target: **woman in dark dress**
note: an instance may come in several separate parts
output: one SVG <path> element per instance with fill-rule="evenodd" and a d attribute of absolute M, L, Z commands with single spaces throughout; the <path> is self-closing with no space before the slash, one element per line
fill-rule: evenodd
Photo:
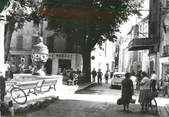
<path fill-rule="evenodd" d="M 125 78 L 122 82 L 122 97 L 124 110 L 122 111 L 126 111 L 129 112 L 129 104 L 132 98 L 132 96 L 134 92 L 132 91 L 134 91 L 133 88 L 133 83 L 131 79 L 130 78 L 130 73 L 126 73 L 125 76 Z"/>

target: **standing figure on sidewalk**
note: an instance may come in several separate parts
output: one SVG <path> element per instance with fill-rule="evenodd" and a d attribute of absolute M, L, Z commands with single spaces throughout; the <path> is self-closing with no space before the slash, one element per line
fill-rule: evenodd
<path fill-rule="evenodd" d="M 98 84 L 102 84 L 102 78 L 103 72 L 102 74 L 101 69 L 99 69 L 97 73 L 98 83 Z"/>
<path fill-rule="evenodd" d="M 141 112 L 144 112 L 148 110 L 149 95 L 151 91 L 150 88 L 150 83 L 151 83 L 150 79 L 147 74 L 146 72 L 142 72 L 142 76 L 143 78 L 140 83 L 140 89 L 139 100 L 138 100 L 141 105 Z"/>
<path fill-rule="evenodd" d="M 133 75 L 131 72 L 130 76 L 131 75 L 130 79 L 132 80 L 133 84 L 134 91 L 135 89 L 136 91 L 137 79 L 134 73 Z"/>
<path fill-rule="evenodd" d="M 108 82 L 109 75 L 108 71 L 106 71 L 105 76 L 105 84 L 109 83 Z"/>
<path fill-rule="evenodd" d="M 19 65 L 19 69 L 20 73 L 23 73 L 25 69 L 25 59 L 23 58 L 21 58 L 21 63 Z"/>
<path fill-rule="evenodd" d="M 163 82 L 164 86 L 164 91 L 163 96 L 165 97 L 167 95 L 169 97 L 168 91 L 169 92 L 168 90 L 169 88 L 168 84 L 169 86 L 169 72 L 167 70 L 166 75 Z"/>
<path fill-rule="evenodd" d="M 92 75 L 92 81 L 95 82 L 95 80 L 97 73 L 94 67 L 91 73 Z"/>
<path fill-rule="evenodd" d="M 130 78 L 130 73 L 126 73 L 125 76 L 125 78 L 122 82 L 122 93 L 123 107 L 123 111 L 130 112 L 129 109 L 129 104 L 132 98 L 132 96 L 134 93 L 133 87 L 133 83 L 131 79 Z"/>
<path fill-rule="evenodd" d="M 151 91 L 154 91 L 152 92 L 156 91 L 156 87 L 157 79 L 157 74 L 156 76 L 155 71 L 153 71 L 151 75 L 151 86 L 150 84 Z"/>

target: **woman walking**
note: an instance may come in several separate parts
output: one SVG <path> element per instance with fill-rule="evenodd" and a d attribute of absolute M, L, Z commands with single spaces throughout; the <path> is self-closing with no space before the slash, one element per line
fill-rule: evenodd
<path fill-rule="evenodd" d="M 130 73 L 126 73 L 125 76 L 125 78 L 122 82 L 122 93 L 123 107 L 123 111 L 130 112 L 129 109 L 129 104 L 132 98 L 132 96 L 134 93 L 133 87 L 133 83 L 131 79 L 130 78 Z"/>
<path fill-rule="evenodd" d="M 147 111 L 148 108 L 147 108 L 149 100 L 149 95 L 151 91 L 150 89 L 150 85 L 151 81 L 146 72 L 142 72 L 142 76 L 143 78 L 140 83 L 140 91 L 139 98 L 139 102 L 141 105 L 141 112 L 143 112 Z"/>

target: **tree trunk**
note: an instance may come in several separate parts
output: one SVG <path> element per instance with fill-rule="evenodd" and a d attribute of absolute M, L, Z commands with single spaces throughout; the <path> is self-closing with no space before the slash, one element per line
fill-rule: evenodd
<path fill-rule="evenodd" d="M 10 48 L 11 40 L 13 32 L 14 32 L 15 24 L 14 22 L 9 23 L 11 22 L 9 22 L 6 26 L 5 32 L 6 30 L 5 35 L 5 39 L 4 43 L 5 51 L 5 62 L 8 58 L 8 56 Z"/>
<path fill-rule="evenodd" d="M 83 72 L 85 75 L 85 82 L 91 82 L 91 61 L 90 57 L 91 55 L 91 51 L 86 52 L 88 51 L 86 51 L 82 53 L 83 61 Z"/>

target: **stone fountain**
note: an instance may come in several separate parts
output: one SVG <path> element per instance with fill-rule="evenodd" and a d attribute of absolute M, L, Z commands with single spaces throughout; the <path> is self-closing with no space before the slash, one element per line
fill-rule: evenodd
<path fill-rule="evenodd" d="M 57 79 L 57 86 L 58 86 L 62 85 L 62 81 L 63 77 L 62 75 L 46 75 L 44 71 L 44 66 L 48 59 L 49 52 L 47 46 L 43 44 L 43 39 L 42 37 L 38 37 L 38 43 L 32 47 L 32 52 L 31 57 L 34 68 L 33 66 L 33 73 L 31 74 L 20 73 L 18 74 L 14 74 L 14 80 L 23 84 L 28 85 L 34 82 L 40 82 L 46 80 L 50 80 Z"/>
<path fill-rule="evenodd" d="M 34 68 L 33 75 L 37 75 L 44 76 L 46 75 L 44 71 L 44 65 L 47 61 L 48 60 L 48 56 L 49 52 L 47 46 L 43 44 L 43 39 L 42 37 L 38 37 L 38 44 L 34 45 L 32 49 L 32 55 L 31 59 L 32 57 L 32 61 Z"/>

